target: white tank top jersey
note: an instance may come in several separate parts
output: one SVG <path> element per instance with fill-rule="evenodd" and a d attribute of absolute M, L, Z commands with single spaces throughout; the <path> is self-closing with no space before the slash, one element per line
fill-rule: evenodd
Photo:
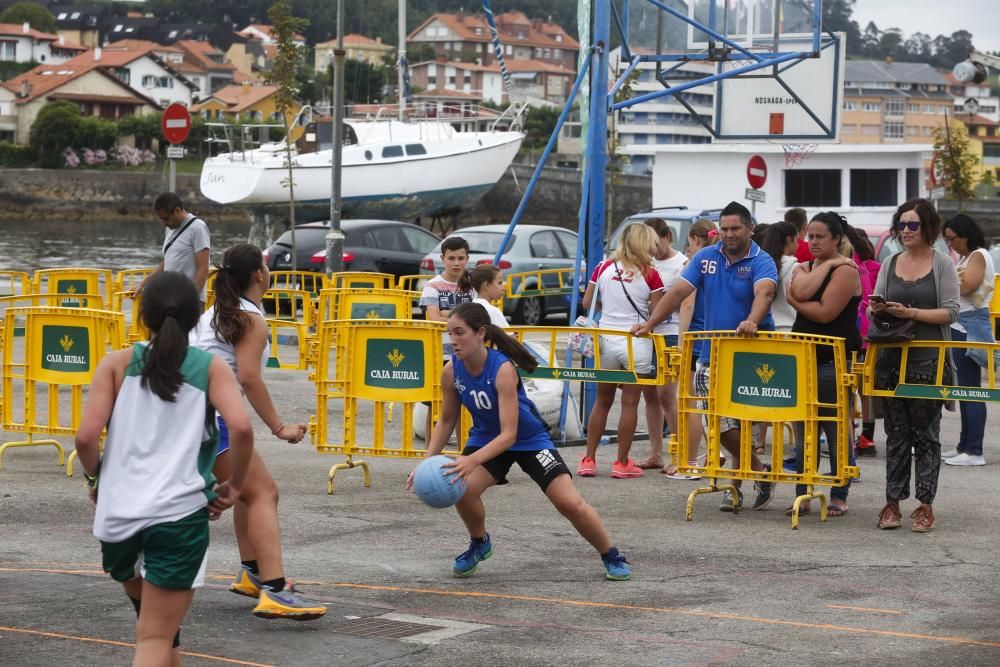
<path fill-rule="evenodd" d="M 960 306 L 960 312 L 975 310 L 989 306 L 994 289 L 995 267 L 990 253 L 984 248 L 979 248 L 960 260 L 955 268 L 960 271 L 964 270 L 973 255 L 980 254 L 985 262 L 983 279 L 976 291 L 967 296 L 960 296 L 959 300 Z"/>
<path fill-rule="evenodd" d="M 654 260 L 654 265 L 661 278 L 663 285 L 664 293 L 669 292 L 672 287 L 679 277 L 687 262 L 687 256 L 679 252 L 670 258 L 661 260 Z M 669 317 L 654 328 L 653 333 L 677 336 L 679 332 L 679 310 L 672 312 Z"/>
<path fill-rule="evenodd" d="M 223 359 L 232 369 L 236 373 L 237 367 L 235 347 L 228 343 L 221 341 L 216 337 L 215 332 L 211 325 L 215 310 L 214 304 L 202 314 L 196 326 L 189 335 L 189 344 L 211 353 Z M 241 309 L 264 318 L 264 313 L 254 304 L 248 300 L 241 298 L 240 303 Z M 260 363 L 262 372 L 265 368 L 270 357 L 270 338 L 265 345 Z"/>
<path fill-rule="evenodd" d="M 501 328 L 508 328 L 509 324 L 503 314 L 501 310 L 496 307 L 487 300 L 478 297 L 472 300 L 475 303 L 482 305 L 489 315 L 491 323 Z"/>
<path fill-rule="evenodd" d="M 145 343 L 134 345 L 132 358 L 115 401 L 105 441 L 93 535 L 101 541 L 113 543 L 124 541 L 150 526 L 179 520 L 206 506 L 215 496 L 212 469 L 218 444 L 218 432 L 214 417 L 215 412 L 208 403 L 208 371 L 213 356 L 189 346 L 181 368 L 183 382 L 173 402 L 164 401 L 140 382 Z"/>

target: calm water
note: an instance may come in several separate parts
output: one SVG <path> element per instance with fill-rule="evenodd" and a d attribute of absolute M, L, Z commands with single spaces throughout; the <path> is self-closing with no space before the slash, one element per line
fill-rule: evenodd
<path fill-rule="evenodd" d="M 156 266 L 162 258 L 161 250 L 164 239 L 164 227 L 152 214 L 148 220 L 119 220 L 103 222 L 47 222 L 33 221 L 23 224 L 8 222 L 0 224 L 0 269 L 32 272 L 38 269 L 74 267 L 103 268 L 115 271 Z M 250 223 L 210 223 L 213 262 L 218 260 L 224 250 L 234 244 L 246 242 Z"/>

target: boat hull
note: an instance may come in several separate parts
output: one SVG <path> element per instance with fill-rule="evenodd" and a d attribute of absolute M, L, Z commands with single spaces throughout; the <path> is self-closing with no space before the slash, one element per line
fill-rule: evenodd
<path fill-rule="evenodd" d="M 453 152 L 392 160 L 378 160 L 366 158 L 376 148 L 363 146 L 346 147 L 342 172 L 342 212 L 348 217 L 399 218 L 442 215 L 470 206 L 496 185 L 514 158 L 524 136 L 518 133 L 502 133 L 507 136 L 485 133 L 463 139 Z M 260 209 L 286 208 L 288 200 L 288 170 L 278 156 L 251 156 L 243 162 L 224 155 L 206 160 L 201 177 L 202 194 L 216 202 Z M 296 203 L 304 209 L 300 214 L 327 217 L 332 189 L 329 151 L 300 155 L 294 158 L 294 191 Z"/>

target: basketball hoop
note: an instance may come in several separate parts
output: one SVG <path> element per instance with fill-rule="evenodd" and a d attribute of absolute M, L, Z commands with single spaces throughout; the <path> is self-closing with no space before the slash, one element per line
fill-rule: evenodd
<path fill-rule="evenodd" d="M 817 148 L 817 144 L 812 143 L 806 144 L 783 144 L 782 146 L 784 151 L 786 168 L 798 167 L 801 163 L 810 158 Z"/>

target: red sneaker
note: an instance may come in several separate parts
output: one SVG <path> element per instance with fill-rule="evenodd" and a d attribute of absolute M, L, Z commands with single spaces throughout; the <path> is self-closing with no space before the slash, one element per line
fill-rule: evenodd
<path fill-rule="evenodd" d="M 629 459 L 623 464 L 616 461 L 612 463 L 612 469 L 611 478 L 630 478 L 639 477 L 644 475 L 644 471 L 633 463 L 632 459 Z"/>
<path fill-rule="evenodd" d="M 861 435 L 857 441 L 855 452 L 857 456 L 861 457 L 876 456 L 877 450 L 873 441 L 865 436 Z"/>
<path fill-rule="evenodd" d="M 594 477 L 596 473 L 596 459 L 584 456 L 582 456 L 577 471 L 577 475 L 581 477 Z"/>

